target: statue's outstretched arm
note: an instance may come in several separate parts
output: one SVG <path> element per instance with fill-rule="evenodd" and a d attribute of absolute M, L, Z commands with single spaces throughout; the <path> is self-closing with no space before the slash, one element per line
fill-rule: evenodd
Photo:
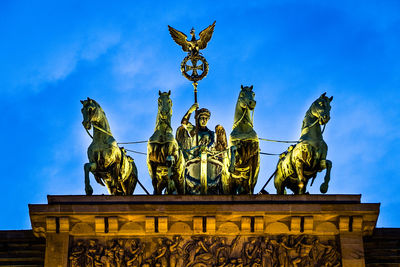
<path fill-rule="evenodd" d="M 184 116 L 181 121 L 181 124 L 184 125 L 188 124 L 191 114 L 199 107 L 198 103 L 196 103 L 192 105 L 189 109 Z"/>

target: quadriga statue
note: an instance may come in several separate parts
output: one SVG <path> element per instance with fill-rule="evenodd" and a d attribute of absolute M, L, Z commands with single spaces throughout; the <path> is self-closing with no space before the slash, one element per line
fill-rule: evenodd
<path fill-rule="evenodd" d="M 163 92 L 159 91 L 158 106 L 158 111 L 156 121 L 155 131 L 148 141 L 147 150 L 147 164 L 154 190 L 154 194 L 160 195 L 165 188 L 167 194 L 174 194 L 172 193 L 184 194 L 184 182 L 183 178 L 184 166 L 184 160 L 183 155 L 172 133 L 171 121 L 172 111 L 172 102 L 170 98 L 171 91 L 167 92 Z"/>
<path fill-rule="evenodd" d="M 253 128 L 253 120 L 251 114 L 256 105 L 256 101 L 254 100 L 255 94 L 253 91 L 253 86 L 247 87 L 242 85 L 241 88 L 235 109 L 233 129 L 230 134 L 229 141 L 231 160 L 229 168 L 230 176 L 229 185 L 230 183 L 231 194 L 253 194 L 255 186 L 257 182 L 259 171 L 260 159 L 259 142 L 257 134 Z"/>
<path fill-rule="evenodd" d="M 330 112 L 331 108 L 330 103 L 333 99 L 332 95 L 329 99 L 324 92 L 317 100 L 316 99 L 306 113 L 303 122 L 299 143 L 293 146 L 290 146 L 288 150 L 281 155 L 277 165 L 274 181 L 277 194 L 286 194 L 286 188 L 292 190 L 294 194 L 304 194 L 306 191 L 306 187 L 310 179 L 312 179 L 311 186 L 318 172 L 326 169 L 325 179 L 320 188 L 321 193 L 326 193 L 328 189 L 328 185 L 330 178 L 330 173 L 332 165 L 331 161 L 326 159 L 328 148 L 322 136 L 321 125 L 327 124 L 330 119 Z"/>
<path fill-rule="evenodd" d="M 87 151 L 89 162 L 84 165 L 85 179 L 85 190 L 87 195 L 93 195 L 93 190 L 90 184 L 89 173 L 91 171 L 97 182 L 106 187 L 111 195 L 132 195 L 136 186 L 138 179 L 136 166 L 132 158 L 126 154 L 125 148 L 120 148 L 112 135 L 105 113 L 98 103 L 94 99 L 87 98 L 87 100 L 81 100 L 83 107 L 81 110 L 83 117 L 83 125 L 86 130 L 93 140 Z M 93 138 L 88 132 L 93 125 Z"/>

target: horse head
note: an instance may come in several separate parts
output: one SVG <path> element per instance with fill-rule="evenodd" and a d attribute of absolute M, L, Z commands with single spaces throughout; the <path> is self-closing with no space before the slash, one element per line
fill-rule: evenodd
<path fill-rule="evenodd" d="M 163 92 L 159 91 L 158 106 L 158 110 L 159 118 L 162 120 L 166 120 L 172 116 L 172 102 L 170 98 L 171 91 L 165 92 Z"/>
<path fill-rule="evenodd" d="M 96 123 L 100 121 L 102 113 L 102 110 L 100 106 L 95 100 L 91 99 L 88 96 L 87 100 L 81 100 L 81 102 L 83 106 L 81 110 L 83 116 L 83 120 L 82 123 L 85 128 L 85 129 L 90 130 L 93 123 Z"/>
<path fill-rule="evenodd" d="M 310 108 L 310 110 L 311 114 L 317 118 L 319 122 L 319 124 L 323 125 L 327 123 L 330 119 L 330 113 L 331 107 L 330 103 L 333 99 L 333 96 L 329 97 L 326 96 L 326 93 L 323 93 L 318 99 L 314 101 Z"/>
<path fill-rule="evenodd" d="M 241 108 L 245 109 L 254 110 L 254 109 L 256 105 L 256 101 L 254 100 L 255 94 L 252 90 L 253 89 L 253 85 L 249 86 L 245 86 L 241 85 L 241 91 L 239 95 L 238 102 Z"/>

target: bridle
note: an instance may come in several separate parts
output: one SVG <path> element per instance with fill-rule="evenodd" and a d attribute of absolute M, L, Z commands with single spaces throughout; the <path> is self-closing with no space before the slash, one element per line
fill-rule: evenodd
<path fill-rule="evenodd" d="M 243 112 L 241 118 L 235 122 L 234 123 L 232 129 L 236 128 L 239 124 L 245 117 L 248 109 L 249 110 L 250 110 L 247 104 L 246 107 Z M 251 119 L 252 120 L 248 122 L 248 123 L 250 127 L 253 127 L 254 109 L 253 108 L 252 112 Z"/>
<path fill-rule="evenodd" d="M 92 122 L 90 120 L 90 124 L 94 127 L 92 128 L 95 128 L 100 131 L 110 136 L 112 136 L 112 134 L 106 130 L 96 125 Z M 87 133 L 91 138 L 92 140 L 93 138 L 93 137 L 90 133 L 88 129 L 85 127 L 84 127 Z"/>

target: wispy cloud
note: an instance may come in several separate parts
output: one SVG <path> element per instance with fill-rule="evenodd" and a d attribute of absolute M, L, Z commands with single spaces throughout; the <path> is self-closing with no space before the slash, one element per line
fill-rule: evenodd
<path fill-rule="evenodd" d="M 80 62 L 85 61 L 93 61 L 106 53 L 112 47 L 118 44 L 120 40 L 120 35 L 118 31 L 110 30 L 94 30 L 83 34 L 78 34 L 57 43 L 51 47 L 47 46 L 42 48 L 38 48 L 34 55 L 29 58 L 20 59 L 18 66 L 10 70 L 14 78 L 13 84 L 6 84 L 7 90 L 2 92 L 11 93 L 17 93 L 22 89 L 29 89 L 37 92 L 42 90 L 46 85 L 55 83 L 65 79 L 74 71 Z"/>

